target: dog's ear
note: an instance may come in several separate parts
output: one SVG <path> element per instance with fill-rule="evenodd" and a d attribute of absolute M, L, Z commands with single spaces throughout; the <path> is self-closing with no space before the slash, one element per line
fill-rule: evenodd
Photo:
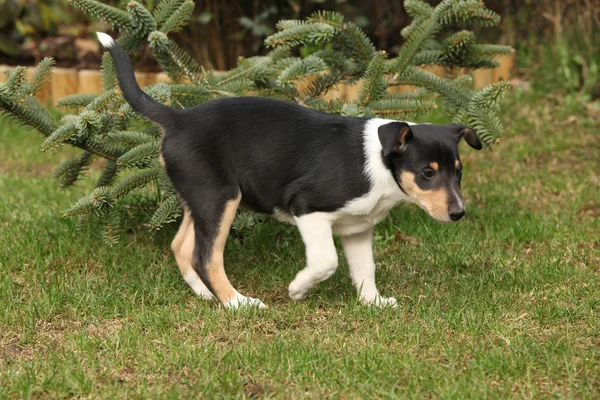
<path fill-rule="evenodd" d="M 406 143 L 411 138 L 413 134 L 408 124 L 403 122 L 391 122 L 393 123 L 386 124 L 379 127 L 378 132 L 379 139 L 383 149 L 383 156 L 388 157 L 393 152 L 401 152 L 405 149 Z"/>
<path fill-rule="evenodd" d="M 473 148 L 480 151 L 483 147 L 477 135 L 473 129 L 464 125 L 451 123 L 451 124 L 445 125 L 450 128 L 452 132 L 457 138 L 457 143 L 464 137 L 466 142 Z"/>

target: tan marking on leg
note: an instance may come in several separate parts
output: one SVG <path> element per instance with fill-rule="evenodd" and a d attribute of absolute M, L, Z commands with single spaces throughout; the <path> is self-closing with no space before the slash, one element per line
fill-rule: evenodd
<path fill-rule="evenodd" d="M 435 171 L 438 171 L 439 167 L 438 163 L 436 162 L 432 162 L 429 164 L 431 168 Z"/>
<path fill-rule="evenodd" d="M 413 173 L 405 171 L 401 173 L 400 180 L 403 188 L 410 197 L 422 208 L 434 218 L 440 221 L 446 222 L 450 222 L 448 207 L 448 196 L 445 188 L 434 190 L 421 190 L 415 182 L 415 177 Z"/>
<path fill-rule="evenodd" d="M 455 169 L 458 169 L 460 167 L 460 163 L 459 160 L 455 160 Z"/>
<path fill-rule="evenodd" d="M 192 220 L 191 215 L 189 210 L 184 205 L 183 210 L 183 219 L 179 229 L 176 235 L 171 244 L 171 248 L 174 253 L 179 252 L 187 232 L 188 226 Z"/>
<path fill-rule="evenodd" d="M 189 210 L 184 206 L 184 215 L 180 228 L 171 245 L 172 250 L 181 273 L 185 281 L 192 289 L 196 294 L 204 299 L 212 299 L 214 297 L 192 266 L 193 254 L 195 246 L 195 239 L 194 224 Z"/>
<path fill-rule="evenodd" d="M 216 297 L 225 305 L 236 297 L 237 292 L 230 283 L 226 275 L 224 267 L 224 258 L 223 253 L 228 235 L 241 199 L 241 193 L 236 199 L 228 201 L 225 207 L 215 240 L 213 245 L 210 259 L 205 267 L 207 276 L 210 281 L 210 285 Z"/>
<path fill-rule="evenodd" d="M 189 209 L 184 208 L 184 216 L 179 230 L 172 243 L 171 247 L 182 275 L 185 279 L 190 274 L 198 275 L 191 265 L 195 241 L 194 224 Z"/>

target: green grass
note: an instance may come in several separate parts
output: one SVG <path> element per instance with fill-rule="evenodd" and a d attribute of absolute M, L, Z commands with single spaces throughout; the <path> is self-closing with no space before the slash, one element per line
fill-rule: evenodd
<path fill-rule="evenodd" d="M 491 152 L 476 152 L 462 145 L 464 168 L 463 193 L 467 202 L 467 219 L 455 225 L 437 224 L 414 206 L 402 205 L 376 228 L 376 255 L 380 292 L 399 298 L 400 309 L 375 310 L 358 305 L 344 261 L 334 276 L 317 288 L 305 302 L 294 304 L 287 297 L 287 286 L 304 261 L 300 237 L 294 229 L 278 223 L 260 225 L 252 234 L 231 236 L 225 255 L 229 278 L 242 293 L 263 299 L 270 309 L 231 312 L 196 298 L 181 278 L 168 246 L 176 228 L 172 226 L 154 235 L 142 229 L 132 229 L 117 246 L 109 248 L 92 228 L 61 217 L 61 212 L 89 190 L 93 182 L 81 182 L 71 191 L 61 191 L 51 177 L 54 168 L 73 151 L 45 154 L 39 152 L 40 136 L 4 121 L 0 123 L 0 383 L 0 398 L 275 398 L 538 398 L 545 397 L 598 398 L 600 394 L 600 139 L 597 117 L 587 115 L 582 103 L 576 99 L 513 93 L 505 104 L 506 138 Z"/>

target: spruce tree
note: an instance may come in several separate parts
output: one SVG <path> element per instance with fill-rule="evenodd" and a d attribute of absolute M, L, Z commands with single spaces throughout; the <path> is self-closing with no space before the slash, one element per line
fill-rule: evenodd
<path fill-rule="evenodd" d="M 499 101 L 510 86 L 503 81 L 474 92 L 470 76 L 457 74 L 460 69 L 490 68 L 496 66 L 495 56 L 510 52 L 510 47 L 477 43 L 475 34 L 464 27 L 498 25 L 499 16 L 486 8 L 482 0 L 442 0 L 435 8 L 420 0 L 406 0 L 404 6 L 414 21 L 400 32 L 406 41 L 393 59 L 384 51 L 378 51 L 360 28 L 336 12 L 317 12 L 305 20 L 282 20 L 277 25 L 277 32 L 265 40 L 269 51 L 265 55 L 239 59 L 237 67 L 223 74 L 205 70 L 168 35 L 184 28 L 192 15 L 195 3 L 190 0 L 161 0 L 152 12 L 139 2 L 129 1 L 121 8 L 112 7 L 95 0 L 69 0 L 73 6 L 104 21 L 119 31 L 118 43 L 135 54 L 147 46 L 172 82 L 149 85 L 143 89 L 156 100 L 174 107 L 186 108 L 218 98 L 251 95 L 281 98 L 326 112 L 354 116 L 408 119 L 436 108 L 440 98 L 450 121 L 472 126 L 488 146 L 501 135 L 503 129 L 498 117 Z M 94 189 L 65 212 L 66 216 L 98 216 L 103 224 L 103 236 L 108 243 L 115 243 L 120 235 L 124 205 L 134 203 L 148 205 L 151 211 L 147 224 L 154 230 L 176 220 L 180 212 L 179 200 L 158 161 L 160 130 L 135 114 L 119 93 L 111 57 L 106 52 L 102 59 L 103 94 L 77 94 L 60 99 L 58 104 L 70 112 L 58 120 L 32 96 L 48 78 L 54 60 L 46 58 L 38 65 L 32 79 L 28 80 L 24 68 L 18 67 L 7 72 L 6 83 L 0 83 L 0 109 L 23 124 L 35 128 L 46 138 L 41 149 L 47 151 L 67 145 L 81 149 L 81 154 L 58 167 L 55 176 L 60 186 L 71 187 L 84 173 L 94 159 L 104 160 L 103 169 Z M 322 97 L 339 83 L 359 83 L 359 98 L 354 102 L 326 101 Z M 241 212 L 234 224 L 234 230 L 254 225 L 252 213 Z M 423 65 L 438 65 L 449 69 L 451 78 L 441 78 L 423 69 Z M 418 89 L 410 93 L 391 93 L 388 89 L 397 85 L 412 85 Z M 306 57 L 295 55 L 303 45 L 316 50 Z"/>

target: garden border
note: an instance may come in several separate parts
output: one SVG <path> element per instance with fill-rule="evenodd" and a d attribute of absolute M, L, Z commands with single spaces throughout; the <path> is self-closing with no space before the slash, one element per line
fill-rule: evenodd
<path fill-rule="evenodd" d="M 66 96 L 79 93 L 102 93 L 102 74 L 100 70 L 68 68 L 57 68 L 52 69 L 51 78 L 39 91 L 36 96 L 38 100 L 44 104 L 56 106 L 58 100 Z M 475 88 L 479 89 L 502 80 L 508 80 L 512 77 L 515 61 L 515 54 L 514 50 L 508 55 L 497 56 L 499 66 L 492 69 L 478 69 L 471 72 Z M 347 102 L 357 99 L 360 88 L 360 83 L 354 84 L 340 84 L 325 95 L 323 99 L 328 100 L 338 99 Z M 156 73 L 148 72 L 136 72 L 136 77 L 141 87 L 154 83 L 171 81 L 165 72 Z M 441 77 L 446 77 L 446 68 L 438 66 L 425 67 L 425 69 Z M 397 93 L 413 91 L 415 87 L 401 85 L 391 88 Z M 15 66 L 0 65 L 0 82 L 4 82 L 6 78 L 5 71 Z M 32 75 L 35 67 L 27 67 L 28 77 Z"/>

